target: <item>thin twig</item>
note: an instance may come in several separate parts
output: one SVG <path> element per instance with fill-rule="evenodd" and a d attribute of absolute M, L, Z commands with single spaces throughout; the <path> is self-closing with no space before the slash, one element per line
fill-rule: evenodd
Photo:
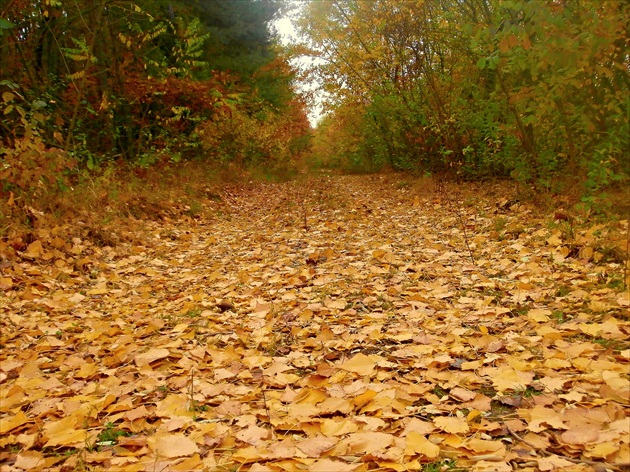
<path fill-rule="evenodd" d="M 464 241 L 470 256 L 472 264 L 476 266 L 476 262 L 474 256 L 474 254 L 470 245 L 467 231 L 465 222 L 459 208 L 451 198 L 446 190 L 446 182 L 443 180 L 438 183 L 438 191 L 443 199 L 447 202 L 450 209 L 454 211 L 462 228 L 464 237 Z"/>
<path fill-rule="evenodd" d="M 630 271 L 629 263 L 630 257 L 630 221 L 628 221 L 627 224 L 626 247 L 626 255 L 624 267 L 624 288 L 628 290 L 628 281 L 630 277 L 629 271 Z"/>

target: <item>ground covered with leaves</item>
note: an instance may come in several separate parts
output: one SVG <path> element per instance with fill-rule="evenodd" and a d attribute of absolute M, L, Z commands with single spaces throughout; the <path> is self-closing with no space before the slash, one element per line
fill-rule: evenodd
<path fill-rule="evenodd" d="M 315 180 L 236 187 L 204 203 L 204 215 L 133 220 L 115 236 L 92 229 L 71 237 L 67 226 L 38 226 L 34 211 L 32 236 L 21 244 L 2 242 L 0 316 L 0 465 L 3 471 L 42 470 L 180 471 L 189 470 L 278 472 L 283 471 L 582 471 L 629 470 L 629 298 L 624 286 L 628 220 L 605 224 L 587 223 L 562 211 L 543 214 L 530 205 L 502 195 L 475 191 L 451 184 L 435 187 L 386 176 L 366 177 L 323 176 Z"/>

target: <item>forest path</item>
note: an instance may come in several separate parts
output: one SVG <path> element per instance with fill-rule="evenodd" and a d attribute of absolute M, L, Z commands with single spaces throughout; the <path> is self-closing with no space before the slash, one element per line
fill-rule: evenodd
<path fill-rule="evenodd" d="M 52 471 L 84 467 L 111 470 L 312 470 L 316 471 L 411 470 L 454 459 L 461 470 L 561 470 L 580 462 L 585 472 L 604 462 L 614 471 L 628 462 L 628 296 L 619 285 L 622 267 L 618 260 L 604 257 L 602 240 L 617 241 L 614 228 L 588 228 L 568 240 L 566 230 L 534 215 L 528 207 L 448 188 L 446 194 L 386 176 L 324 176 L 298 183 L 260 184 L 227 192 L 212 219 L 148 223 L 144 244 L 97 247 L 77 238 L 67 246 L 51 237 L 24 250 L 23 260 L 2 277 L 7 290 L 0 304 L 1 351 L 0 365 L 0 465 L 19 471 L 42 463 Z"/>

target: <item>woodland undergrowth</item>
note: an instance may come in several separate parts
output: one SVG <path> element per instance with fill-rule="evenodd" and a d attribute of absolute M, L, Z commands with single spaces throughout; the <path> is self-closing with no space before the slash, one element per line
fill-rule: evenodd
<path fill-rule="evenodd" d="M 3 222 L 0 313 L 0 462 L 3 470 L 69 470 L 364 471 L 370 470 L 577 471 L 627 470 L 630 463 L 629 416 L 628 220 L 599 222 L 567 207 L 546 209 L 522 200 L 499 183 L 483 186 L 407 178 L 396 174 L 366 176 L 306 175 L 286 182 L 248 181 L 233 171 L 202 184 L 202 168 L 163 180 L 145 176 L 80 183 L 74 195 L 49 207 L 3 203 L 21 223 L 10 230 Z"/>

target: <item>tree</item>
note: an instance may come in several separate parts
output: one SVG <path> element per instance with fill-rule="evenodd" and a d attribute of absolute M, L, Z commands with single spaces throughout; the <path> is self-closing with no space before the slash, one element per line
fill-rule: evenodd
<path fill-rule="evenodd" d="M 324 62 L 311 70 L 325 84 L 332 101 L 344 104 L 360 102 L 364 108 L 362 151 L 363 158 L 379 165 L 388 163 L 399 168 L 477 177 L 487 175 L 509 175 L 549 188 L 560 181 L 554 177 L 567 172 L 580 177 L 588 192 L 628 175 L 628 165 L 621 162 L 624 150 L 628 148 L 628 87 L 629 5 L 614 1 L 552 2 L 481 0 L 429 0 L 425 1 L 385 0 L 366 2 L 358 0 L 310 1 L 301 20 L 302 35 L 307 39 L 301 47 Z"/>

